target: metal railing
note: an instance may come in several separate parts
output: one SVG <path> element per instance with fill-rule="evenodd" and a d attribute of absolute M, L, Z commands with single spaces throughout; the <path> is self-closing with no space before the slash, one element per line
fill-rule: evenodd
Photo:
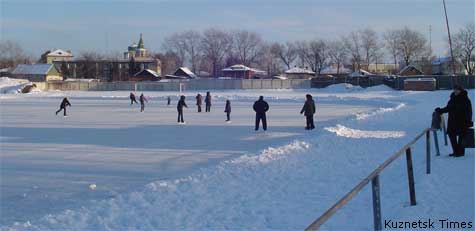
<path fill-rule="evenodd" d="M 430 128 L 425 129 L 411 141 L 375 169 L 370 175 L 365 178 L 357 185 L 317 219 L 305 229 L 308 230 L 317 230 L 322 225 L 337 211 L 345 205 L 370 182 L 372 186 L 373 211 L 374 227 L 375 230 L 382 230 L 381 204 L 380 191 L 379 176 L 384 169 L 397 159 L 404 154 L 406 154 L 406 158 L 410 204 L 412 206 L 416 205 L 416 195 L 415 188 L 411 146 L 417 142 L 421 138 L 425 135 L 426 139 L 426 174 L 431 174 L 430 132 L 432 131 L 434 136 L 436 155 L 440 155 L 437 136 L 437 131 Z M 445 141 L 445 145 L 447 145 L 445 122 L 443 127 Z"/>

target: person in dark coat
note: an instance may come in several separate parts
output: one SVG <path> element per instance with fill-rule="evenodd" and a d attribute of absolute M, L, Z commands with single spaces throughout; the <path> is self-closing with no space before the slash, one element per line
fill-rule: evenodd
<path fill-rule="evenodd" d="M 171 103 L 171 99 L 169 95 L 167 98 L 167 105 L 168 107 Z"/>
<path fill-rule="evenodd" d="M 55 114 L 57 115 L 62 109 L 63 111 L 63 115 L 66 116 L 67 116 L 66 108 L 67 106 L 71 106 L 70 102 L 68 100 L 66 96 L 65 98 L 63 98 L 62 102 L 61 102 L 59 110 L 57 110 Z"/>
<path fill-rule="evenodd" d="M 202 95 L 200 94 L 199 93 L 196 97 L 196 104 L 198 108 L 198 112 L 200 112 L 203 110 L 201 109 L 202 103 Z"/>
<path fill-rule="evenodd" d="M 454 89 L 447 104 L 445 108 L 436 108 L 435 111 L 441 114 L 448 113 L 448 120 L 447 131 L 452 147 L 454 153 L 448 156 L 460 157 L 465 155 L 465 148 L 461 144 L 461 143 L 468 128 L 473 126 L 471 101 L 468 97 L 467 91 L 463 89 L 463 87 L 456 85 Z"/>
<path fill-rule="evenodd" d="M 187 109 L 187 106 L 185 102 L 185 97 L 186 96 L 182 95 L 179 100 L 177 105 L 178 117 L 178 123 L 184 123 L 183 114 L 183 107 L 186 107 Z"/>
<path fill-rule="evenodd" d="M 131 92 L 129 97 L 131 101 L 131 105 L 133 105 L 134 101 L 137 105 L 139 103 L 136 101 L 136 97 L 134 93 L 132 92 Z"/>
<path fill-rule="evenodd" d="M 227 117 L 226 121 L 230 121 L 231 107 L 231 105 L 230 100 L 226 100 L 226 103 L 224 112 L 225 112 Z"/>
<path fill-rule="evenodd" d="M 206 94 L 205 101 L 205 108 L 206 106 L 205 110 L 206 112 L 210 112 L 211 104 L 211 96 L 209 90 Z"/>
<path fill-rule="evenodd" d="M 315 104 L 313 99 L 311 95 L 309 94 L 306 95 L 306 100 L 302 109 L 300 112 L 300 114 L 304 114 L 306 118 L 306 125 L 305 129 L 307 130 L 311 130 L 315 128 L 314 123 L 314 117 L 313 119 L 316 110 L 315 109 Z"/>
<path fill-rule="evenodd" d="M 259 124 L 261 120 L 262 121 L 263 129 L 265 132 L 267 130 L 267 126 L 266 113 L 269 109 L 269 106 L 267 102 L 265 100 L 264 102 L 263 96 L 260 96 L 258 101 L 255 102 L 253 106 L 254 111 L 256 112 L 255 126 L 255 130 L 256 132 L 259 128 Z"/>
<path fill-rule="evenodd" d="M 149 102 L 148 101 L 143 94 L 144 93 L 142 93 L 139 98 L 139 99 L 141 106 L 141 110 L 139 111 L 143 112 L 145 107 L 145 102 Z"/>

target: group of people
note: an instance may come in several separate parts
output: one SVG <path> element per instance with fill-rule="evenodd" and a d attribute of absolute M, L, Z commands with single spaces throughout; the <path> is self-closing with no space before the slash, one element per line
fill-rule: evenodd
<path fill-rule="evenodd" d="M 262 127 L 265 132 L 267 129 L 267 121 L 266 114 L 269 109 L 269 104 L 265 101 L 263 96 L 260 96 L 258 100 L 253 104 L 253 109 L 256 113 L 255 120 L 255 131 L 259 130 L 260 123 L 262 123 Z M 306 119 L 306 125 L 305 129 L 310 130 L 315 128 L 314 123 L 313 117 L 315 113 L 315 103 L 311 95 L 307 93 L 305 103 L 300 113 L 305 115 Z M 178 115 L 177 122 L 181 124 L 185 123 L 183 116 L 183 109 L 188 107 L 185 101 L 186 98 L 183 94 L 179 99 L 177 106 L 177 111 Z M 231 104 L 230 100 L 226 100 L 224 112 L 226 113 L 226 122 L 231 122 Z M 211 104 L 212 98 L 210 92 L 208 91 L 205 97 L 205 111 L 210 113 L 211 109 Z M 66 96 L 62 102 L 59 110 L 55 112 L 57 114 L 62 110 L 64 110 L 64 116 L 66 116 L 66 107 L 71 105 Z M 145 108 L 145 103 L 149 101 L 147 99 L 142 92 L 139 98 L 139 100 L 141 107 L 140 111 L 143 112 Z M 196 103 L 199 114 L 201 111 L 202 101 L 202 95 L 197 93 L 196 99 Z M 131 105 L 138 104 L 135 94 L 132 91 L 129 96 Z M 167 105 L 171 105 L 171 99 L 169 95 L 167 98 Z"/>

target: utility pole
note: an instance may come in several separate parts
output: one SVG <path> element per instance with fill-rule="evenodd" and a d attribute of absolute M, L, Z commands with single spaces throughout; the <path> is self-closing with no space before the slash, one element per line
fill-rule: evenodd
<path fill-rule="evenodd" d="M 432 27 L 433 26 L 429 25 L 429 60 L 432 56 L 432 37 L 431 35 L 432 31 Z"/>
<path fill-rule="evenodd" d="M 455 66 L 455 62 L 453 53 L 451 37 L 448 20 L 447 12 L 446 7 L 445 0 L 443 0 L 444 11 L 445 13 L 446 23 L 448 35 L 450 51 L 451 53 L 451 61 L 453 74 L 452 79 L 452 87 L 456 85 L 457 84 L 457 80 L 454 76 L 455 76 L 456 71 Z"/>

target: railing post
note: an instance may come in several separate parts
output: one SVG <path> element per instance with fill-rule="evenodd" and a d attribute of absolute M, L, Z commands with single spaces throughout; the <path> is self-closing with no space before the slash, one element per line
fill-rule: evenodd
<path fill-rule="evenodd" d="M 427 130 L 426 133 L 426 174 L 430 174 L 431 173 L 430 158 L 430 130 Z"/>
<path fill-rule="evenodd" d="M 382 225 L 381 210 L 380 191 L 379 179 L 379 175 L 378 175 L 372 179 L 372 185 L 373 205 L 374 225 L 374 230 L 378 231 L 382 230 Z"/>
<path fill-rule="evenodd" d="M 433 129 L 435 130 L 431 130 L 433 131 L 434 142 L 436 151 L 436 156 L 440 156 L 440 152 L 439 145 L 438 141 L 437 130 Z"/>
<path fill-rule="evenodd" d="M 416 198 L 415 187 L 413 170 L 412 157 L 411 149 L 410 146 L 407 150 L 406 148 L 406 158 L 407 166 L 408 178 L 409 188 L 410 198 L 410 202 L 411 206 L 417 205 L 416 204 Z"/>

